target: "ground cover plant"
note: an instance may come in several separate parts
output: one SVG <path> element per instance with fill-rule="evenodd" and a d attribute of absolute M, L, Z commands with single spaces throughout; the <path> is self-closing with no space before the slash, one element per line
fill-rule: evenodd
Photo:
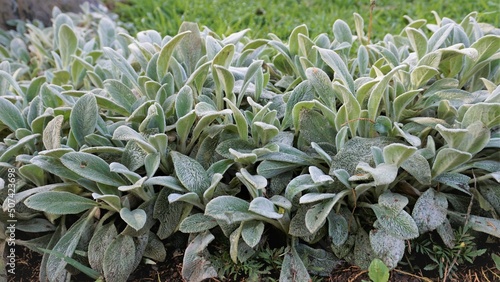
<path fill-rule="evenodd" d="M 355 13 L 353 29 L 343 19 L 334 20 L 331 37 L 323 33 L 311 38 L 307 25 L 296 26 L 285 41 L 274 35 L 264 38 L 248 38 L 246 30 L 223 36 L 189 21 L 182 24 L 177 34 L 165 35 L 150 29 L 131 35 L 106 14 L 86 7 L 82 15 L 65 14 L 55 9 L 52 27 L 21 23 L 16 31 L 1 32 L 0 97 L 0 162 L 2 178 L 2 228 L 7 229 L 7 220 L 15 217 L 17 231 L 32 234 L 30 239 L 16 239 L 16 243 L 43 254 L 39 277 L 41 281 L 62 281 L 80 273 L 97 280 L 125 281 L 139 264 L 164 262 L 168 244 L 185 245 L 181 275 L 188 281 L 201 281 L 207 278 L 291 281 L 306 281 L 327 275 L 343 260 L 368 270 L 373 281 L 386 281 L 387 271 L 405 263 L 414 269 L 433 270 L 445 281 L 460 263 L 473 263 L 476 257 L 499 258 L 487 244 L 496 245 L 500 236 L 500 160 L 500 74 L 500 31 L 492 25 L 478 23 L 474 12 L 458 22 L 435 14 L 434 22 L 414 20 L 398 33 L 386 35 L 381 41 L 368 41 L 365 20 Z M 2 237 L 5 254 L 11 236 L 8 232 Z M 414 259 L 417 253 L 426 258 L 423 263 Z"/>

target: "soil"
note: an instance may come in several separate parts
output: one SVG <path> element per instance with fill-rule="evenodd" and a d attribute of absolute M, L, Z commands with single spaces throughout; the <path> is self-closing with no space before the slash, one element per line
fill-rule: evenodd
<path fill-rule="evenodd" d="M 144 282 L 149 281 L 164 282 L 184 282 L 181 276 L 182 258 L 182 253 L 179 249 L 171 253 L 165 262 L 154 265 L 149 265 L 141 264 L 137 270 L 131 275 L 129 281 L 134 282 Z M 481 260 L 477 264 L 470 266 L 460 267 L 458 271 L 446 281 L 455 282 L 487 282 L 500 281 L 500 272 L 494 266 L 493 261 Z M 38 277 L 39 273 L 39 266 L 42 256 L 39 254 L 23 247 L 18 247 L 19 252 L 16 262 L 16 276 L 8 276 L 8 282 L 30 282 L 39 281 Z M 367 271 L 361 269 L 357 267 L 346 264 L 342 264 L 331 273 L 329 277 L 323 279 L 324 282 L 355 282 L 370 281 Z M 430 277 L 425 277 L 420 273 L 410 273 L 400 269 L 396 269 L 391 272 L 389 281 L 394 282 L 420 282 L 443 281 L 436 278 Z M 79 275 L 73 280 L 81 282 L 94 281 L 83 275 Z M 212 279 L 205 282 L 216 282 L 221 281 L 216 279 Z"/>

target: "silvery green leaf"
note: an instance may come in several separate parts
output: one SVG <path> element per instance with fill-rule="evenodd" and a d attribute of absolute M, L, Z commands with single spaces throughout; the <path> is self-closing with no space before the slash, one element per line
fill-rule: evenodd
<path fill-rule="evenodd" d="M 266 178 L 272 178 L 283 173 L 285 173 L 291 171 L 300 166 L 296 164 L 292 163 L 277 161 L 264 160 L 258 165 L 257 169 L 257 173 L 261 176 L 265 177 Z"/>
<path fill-rule="evenodd" d="M 392 210 L 378 205 L 371 205 L 371 207 L 375 213 L 377 217 L 378 221 L 377 221 L 384 230 L 392 235 L 397 238 L 405 240 L 415 238 L 419 236 L 419 230 L 415 222 L 411 216 L 407 212 L 403 210 L 395 216 Z"/>
<path fill-rule="evenodd" d="M 427 43 L 428 41 L 424 33 L 420 30 L 414 28 L 408 27 L 405 30 L 407 34 L 410 44 L 412 48 L 416 53 L 417 55 L 417 59 L 421 59 L 427 52 Z"/>
<path fill-rule="evenodd" d="M 24 202 L 26 206 L 33 209 L 43 211 L 48 213 L 57 214 L 77 214 L 94 207 L 98 205 L 98 203 L 94 201 L 75 194 L 69 192 L 57 191 L 47 191 L 45 192 L 37 193 L 27 198 Z"/>
<path fill-rule="evenodd" d="M 180 224 L 179 229 L 181 232 L 188 233 L 200 233 L 204 231 L 208 230 L 218 225 L 216 220 L 215 220 L 211 217 L 201 213 L 196 213 L 192 215 L 185 218 Z"/>
<path fill-rule="evenodd" d="M 319 68 L 314 67 L 306 69 L 306 75 L 309 82 L 313 87 L 319 98 L 324 104 L 330 106 L 330 107 L 335 105 L 335 97 L 332 85 L 332 82 L 328 76 L 324 71 Z"/>
<path fill-rule="evenodd" d="M 410 74 L 412 84 L 414 89 L 416 89 L 425 86 L 431 78 L 432 78 L 440 73 L 438 69 L 424 65 L 416 67 Z"/>
<path fill-rule="evenodd" d="M 172 176 L 155 176 L 150 178 L 143 183 L 146 185 L 158 185 L 166 187 L 176 191 L 183 192 L 187 192 L 186 188 L 182 186 L 182 183 L 176 178 Z"/>
<path fill-rule="evenodd" d="M 250 204 L 246 201 L 242 199 L 232 196 L 220 196 L 211 200 L 206 206 L 205 211 L 205 215 L 207 215 L 218 220 L 222 220 L 228 223 L 233 223 L 241 221 L 245 221 L 254 219 L 257 216 L 249 211 Z"/>
<path fill-rule="evenodd" d="M 213 59 L 213 65 L 217 65 L 221 66 L 225 68 L 229 68 L 231 62 L 235 53 L 235 45 L 231 44 L 227 44 L 217 53 Z"/>
<path fill-rule="evenodd" d="M 156 149 L 150 144 L 146 140 L 143 136 L 128 126 L 122 125 L 115 129 L 113 133 L 113 139 L 119 140 L 126 141 L 132 140 L 136 142 L 138 146 L 139 146 L 145 151 L 148 153 L 152 153 L 156 152 Z"/>
<path fill-rule="evenodd" d="M 114 21 L 106 17 L 103 17 L 99 22 L 97 31 L 99 36 L 100 44 L 101 42 L 101 47 L 111 47 L 115 40 L 116 34 Z"/>
<path fill-rule="evenodd" d="M 37 155 L 31 159 L 31 163 L 41 168 L 46 171 L 63 179 L 67 179 L 71 180 L 76 181 L 82 177 L 75 173 L 64 166 L 59 159 L 54 157 L 41 155 Z"/>
<path fill-rule="evenodd" d="M 146 222 L 147 218 L 146 212 L 144 210 L 140 209 L 131 210 L 125 207 L 120 210 L 120 216 L 128 225 L 136 230 L 138 230 L 142 228 Z"/>
<path fill-rule="evenodd" d="M 295 126 L 295 130 L 299 133 L 301 138 L 302 138 L 308 143 L 312 142 L 321 143 L 332 143 L 336 135 L 336 131 L 330 123 L 325 121 L 328 117 L 314 110 L 304 109 L 300 109 L 297 118 L 295 115 L 295 111 L 299 109 L 294 108 L 294 121 L 295 123 L 299 122 Z M 336 118 L 332 114 L 332 119 Z M 300 105 L 305 105 L 303 104 L 297 104 Z"/>
<path fill-rule="evenodd" d="M 338 200 L 334 198 L 329 200 L 318 203 L 312 206 L 306 213 L 305 220 L 305 224 L 308 230 L 312 233 L 316 232 L 323 226 L 326 221 L 328 215 Z"/>
<path fill-rule="evenodd" d="M 64 279 L 68 273 L 66 269 L 67 263 L 64 257 L 68 257 L 72 257 L 80 241 L 86 232 L 92 231 L 93 219 L 92 214 L 87 214 L 82 217 L 68 229 L 66 233 L 60 238 L 52 249 L 53 252 L 48 257 L 46 265 L 46 274 L 49 281 L 61 281 L 58 279 Z M 63 257 L 57 255 L 62 253 Z"/>
<path fill-rule="evenodd" d="M 428 51 L 431 52 L 436 50 L 441 47 L 441 46 L 446 40 L 453 29 L 454 25 L 452 24 L 448 24 L 443 26 L 433 33 L 433 35 L 429 38 L 428 45 Z"/>
<path fill-rule="evenodd" d="M 284 209 L 289 210 L 292 208 L 292 203 L 286 198 L 280 195 L 273 195 L 269 200 L 275 205 Z"/>
<path fill-rule="evenodd" d="M 293 29 L 290 35 L 289 42 L 289 51 L 292 56 L 297 55 L 299 55 L 299 34 L 303 34 L 307 36 L 309 35 L 308 29 L 306 25 L 304 24 L 298 26 Z"/>
<path fill-rule="evenodd" d="M 115 66 L 119 68 L 120 72 L 134 85 L 136 89 L 140 89 L 141 88 L 137 81 L 138 79 L 138 75 L 135 71 L 131 65 L 123 56 L 123 55 L 109 47 L 103 47 L 102 50 L 105 55 L 110 59 Z"/>
<path fill-rule="evenodd" d="M 265 227 L 263 222 L 259 221 L 251 220 L 253 221 L 247 221 L 242 223 L 241 237 L 249 247 L 254 248 L 261 240 L 262 235 Z"/>
<path fill-rule="evenodd" d="M 400 121 L 402 115 L 405 109 L 407 109 L 408 105 L 412 103 L 415 99 L 420 92 L 421 94 L 421 90 L 420 89 L 418 90 L 411 90 L 402 94 L 398 95 L 394 100 L 393 104 L 394 114 L 394 120 L 399 121 Z"/>
<path fill-rule="evenodd" d="M 285 191 L 285 196 L 289 201 L 293 202 L 294 199 L 296 195 L 297 195 L 303 191 L 312 188 L 316 187 L 319 185 L 315 185 L 310 175 L 306 174 L 302 174 L 292 179 L 288 184 Z"/>
<path fill-rule="evenodd" d="M 351 93 L 355 93 L 354 85 L 354 81 L 345 63 L 339 55 L 333 50 L 316 47 L 319 52 L 321 57 L 326 64 L 331 67 L 344 83 L 344 85 L 348 88 Z"/>
<path fill-rule="evenodd" d="M 390 70 L 387 74 L 382 77 L 379 81 L 373 88 L 368 99 L 368 103 L 367 107 L 370 119 L 375 120 L 379 113 L 379 109 L 381 105 L 382 99 L 383 98 L 388 86 L 394 75 L 402 69 L 407 66 L 400 65 Z M 387 102 L 385 98 L 383 105 L 386 109 L 390 113 L 391 107 L 388 100 Z M 355 93 L 355 91 L 351 89 L 351 93 Z"/>
<path fill-rule="evenodd" d="M 75 34 L 71 27 L 66 24 L 63 24 L 58 31 L 59 50 L 60 52 L 62 63 L 64 68 L 66 68 L 70 65 L 71 57 L 76 52 L 78 45 L 78 39 Z"/>
<path fill-rule="evenodd" d="M 103 270 L 106 281 L 115 282 L 126 281 L 134 269 L 136 252 L 136 247 L 133 240 L 132 236 L 120 234 L 110 243 L 104 254 L 103 263 Z"/>
<path fill-rule="evenodd" d="M 192 89 L 188 86 L 186 85 L 181 88 L 177 94 L 175 103 L 176 113 L 177 118 L 181 118 L 187 114 L 193 109 L 194 101 Z"/>
<path fill-rule="evenodd" d="M 491 235 L 495 237 L 500 238 L 500 220 L 492 218 L 485 217 L 473 215 L 470 215 L 468 223 L 473 230 L 485 233 Z M 457 218 L 464 222 L 467 215 L 463 214 L 455 213 L 454 212 L 450 214 L 455 218 Z"/>
<path fill-rule="evenodd" d="M 387 191 L 381 194 L 378 199 L 378 204 L 383 207 L 390 210 L 393 214 L 395 216 L 401 212 L 408 203 L 408 198 L 402 195 L 397 193 L 393 193 L 389 190 L 387 190 Z"/>
<path fill-rule="evenodd" d="M 203 206 L 201 202 L 200 198 L 196 193 L 192 192 L 187 192 L 189 193 L 182 194 L 176 193 L 172 193 L 168 195 L 168 199 L 171 204 L 177 202 L 185 202 L 197 207 L 202 208 Z"/>
<path fill-rule="evenodd" d="M 105 203 L 109 205 L 118 212 L 121 210 L 122 206 L 120 197 L 116 195 L 101 195 L 96 193 L 92 193 L 92 197 L 96 200 L 100 200 L 105 202 Z"/>
<path fill-rule="evenodd" d="M 96 270 L 100 273 L 103 273 L 103 265 L 104 255 L 106 250 L 109 246 L 114 238 L 118 235 L 117 230 L 113 222 L 105 225 L 99 225 L 96 229 L 89 243 L 88 250 L 88 257 L 89 263 L 92 268 Z"/>
<path fill-rule="evenodd" d="M 354 263 L 360 267 L 364 269 L 368 268 L 372 260 L 376 257 L 370 242 L 370 238 L 368 234 L 364 229 L 360 229 L 360 230 L 355 236 L 355 242 L 354 249 L 352 254 Z"/>
<path fill-rule="evenodd" d="M 45 171 L 39 167 L 33 164 L 24 164 L 20 167 L 18 171 L 21 176 L 32 182 L 38 187 L 42 186 L 46 183 L 46 178 Z"/>
<path fill-rule="evenodd" d="M 383 163 L 373 168 L 368 164 L 364 162 L 360 162 L 356 168 L 357 172 L 365 172 L 365 174 L 358 173 L 350 177 L 349 180 L 351 181 L 364 180 L 368 174 L 373 178 L 375 186 L 383 185 L 387 185 L 391 183 L 395 180 L 397 175 L 398 169 L 396 165 L 392 164 Z"/>
<path fill-rule="evenodd" d="M 346 170 L 342 169 L 337 169 L 332 172 L 335 177 L 345 186 L 348 188 L 352 187 L 349 181 L 350 176 L 348 172 Z"/>
<path fill-rule="evenodd" d="M 328 222 L 328 232 L 330 239 L 335 246 L 340 246 L 344 244 L 347 240 L 349 235 L 349 229 L 348 222 L 343 215 L 334 213 L 330 213 L 327 218 Z"/>
<path fill-rule="evenodd" d="M 469 47 L 476 49 L 478 51 L 479 55 L 477 62 L 480 62 L 485 60 L 489 58 L 494 54 L 498 52 L 498 47 L 500 43 L 500 37 L 497 35 L 489 34 L 491 35 L 486 35 L 480 38 Z"/>
<path fill-rule="evenodd" d="M 419 229 L 419 232 L 422 234 L 426 232 L 435 230 L 439 226 L 443 223 L 446 218 L 447 213 L 448 203 L 446 198 L 444 194 L 435 191 L 431 188 L 430 188 L 420 196 L 417 200 L 414 207 L 412 212 L 412 216 L 416 223 Z"/>
<path fill-rule="evenodd" d="M 166 258 L 167 252 L 166 254 L 166 249 L 164 243 L 159 239 L 157 235 L 149 231 L 148 236 L 148 241 L 143 254 L 141 257 L 149 258 L 157 262 L 164 262 Z M 137 258 L 137 253 L 136 256 Z"/>
<path fill-rule="evenodd" d="M 405 252 L 405 244 L 404 240 L 395 237 L 388 233 L 383 229 L 376 229 L 370 231 L 370 242 L 373 249 L 374 254 L 378 257 L 383 261 L 385 265 L 391 269 L 395 268 L 398 263 L 402 259 Z"/>
<path fill-rule="evenodd" d="M 21 138 L 14 144 L 9 147 L 4 151 L 1 153 L 0 158 L 0 162 L 7 162 L 20 153 L 18 152 L 22 150 L 27 146 L 33 146 L 33 145 L 35 141 L 40 135 L 41 134 L 32 134 Z"/>
<path fill-rule="evenodd" d="M 468 176 L 463 174 L 451 172 L 447 173 L 443 173 L 434 178 L 434 180 L 445 185 L 452 187 L 467 194 L 470 194 L 470 190 L 469 181 L 472 179 Z"/>
<path fill-rule="evenodd" d="M 72 109 L 69 121 L 73 135 L 80 146 L 84 145 L 85 139 L 84 141 L 85 136 L 91 134 L 95 131 L 97 123 L 98 115 L 98 108 L 96 99 L 94 95 L 90 93 L 88 93 L 78 99 Z"/>
<path fill-rule="evenodd" d="M 109 79 L 104 81 L 103 85 L 106 90 L 113 100 L 115 102 L 119 105 L 126 109 L 130 114 L 133 109 L 133 105 L 136 103 L 138 98 L 134 95 L 133 91 L 119 80 Z"/>
<path fill-rule="evenodd" d="M 472 155 L 470 153 L 464 152 L 451 148 L 441 148 L 438 152 L 435 158 L 432 168 L 432 176 L 435 177 L 447 171 L 449 171 L 461 165 L 471 159 Z"/>
<path fill-rule="evenodd" d="M 7 126 L 13 132 L 20 128 L 27 128 L 24 118 L 19 109 L 13 104 L 4 98 L 5 97 L 0 97 L 0 119 L 1 123 Z"/>
<path fill-rule="evenodd" d="M 191 33 L 190 29 L 180 33 L 175 36 L 168 41 L 162 48 L 159 55 L 156 68 L 158 72 L 158 79 L 162 79 L 168 72 L 169 67 L 171 59 L 175 49 L 177 46 L 185 36 Z"/>
<path fill-rule="evenodd" d="M 491 128 L 496 125 L 500 124 L 500 117 L 498 114 L 500 111 L 500 103 L 478 103 L 473 105 L 467 110 L 462 119 L 462 126 L 467 127 L 472 124 L 480 120 L 487 128 Z"/>
<path fill-rule="evenodd" d="M 489 141 L 490 137 L 490 130 L 480 121 L 476 121 L 468 126 L 466 129 L 454 129 L 446 128 L 441 125 L 437 125 L 436 129 L 445 139 L 450 147 L 461 151 L 468 152 L 474 155 L 480 151 L 486 146 Z"/>
<path fill-rule="evenodd" d="M 201 198 L 203 193 L 210 185 L 210 179 L 208 175 L 203 166 L 193 159 L 187 156 L 177 152 L 173 151 L 170 154 L 172 158 L 176 174 L 177 177 L 184 187 L 190 191 L 197 193 Z"/>
<path fill-rule="evenodd" d="M 307 79 L 299 84 L 293 89 L 289 98 L 286 104 L 285 115 L 283 119 L 283 127 L 285 128 L 291 125 L 292 111 L 296 104 L 302 101 L 309 101 L 313 100 L 314 96 L 314 92 L 311 84 Z"/>
<path fill-rule="evenodd" d="M 453 248 L 455 245 L 455 235 L 453 231 L 453 229 L 448 219 L 445 219 L 442 224 L 437 227 L 436 230 L 440 236 L 444 243 L 448 248 Z"/>
<path fill-rule="evenodd" d="M 258 197 L 254 199 L 253 199 L 250 204 L 248 210 L 264 217 L 274 219 L 278 219 L 283 217 L 283 214 L 277 212 L 277 208 L 275 207 L 273 201 L 272 203 L 269 199 L 262 197 Z"/>
<path fill-rule="evenodd" d="M 307 269 L 304 264 L 294 247 L 293 247 L 288 250 L 283 259 L 280 275 L 279 282 L 287 282 L 306 281 L 310 281 L 311 279 Z"/>
<path fill-rule="evenodd" d="M 347 23 L 339 19 L 334 22 L 333 27 L 333 33 L 336 41 L 340 43 L 346 42 L 350 44 L 353 42 L 352 33 Z"/>
<path fill-rule="evenodd" d="M 212 266 L 208 257 L 208 252 L 205 251 L 209 243 L 215 239 L 215 238 L 212 234 L 208 232 L 203 233 L 199 234 L 190 242 L 185 251 L 184 257 L 183 259 L 182 276 L 187 281 L 200 282 L 206 279 L 210 278 L 217 277 L 217 273 L 216 269 Z"/>
<path fill-rule="evenodd" d="M 336 197 L 337 194 L 333 193 L 319 193 L 309 192 L 300 197 L 299 202 L 301 204 L 305 204 L 317 202 L 323 200 L 331 199 Z"/>
<path fill-rule="evenodd" d="M 114 162 L 110 164 L 110 171 L 123 174 L 130 182 L 134 183 L 138 181 L 141 177 L 140 175 L 134 172 L 129 170 L 127 167 L 120 163 Z"/>
<path fill-rule="evenodd" d="M 180 140 L 181 144 L 185 144 L 187 140 L 192 127 L 196 119 L 196 114 L 194 110 L 191 110 L 191 111 L 182 117 L 178 119 L 177 123 L 176 124 L 176 130 Z"/>
<path fill-rule="evenodd" d="M 152 177 L 155 174 L 159 167 L 160 163 L 160 155 L 157 151 L 156 153 L 151 153 L 147 155 L 144 161 L 146 162 L 144 163 L 147 174 L 148 177 Z"/>
<path fill-rule="evenodd" d="M 384 137 L 372 138 L 364 138 L 356 137 L 345 143 L 345 144 L 332 159 L 332 163 L 329 174 L 334 176 L 334 171 L 338 169 L 343 169 L 347 171 L 350 175 L 353 175 L 357 166 L 359 162 L 373 163 L 373 157 L 371 147 L 375 147 L 374 146 L 382 148 L 393 143 L 399 142 L 396 139 Z"/>
<path fill-rule="evenodd" d="M 160 223 L 157 233 L 158 237 L 163 240 L 167 238 L 177 230 L 179 222 L 182 218 L 182 216 L 185 204 L 181 202 L 169 203 L 168 197 L 172 192 L 168 189 L 164 189 L 166 188 L 160 190 L 155 203 L 153 211 L 153 218 L 158 220 Z"/>
<path fill-rule="evenodd" d="M 61 157 L 62 164 L 75 173 L 79 175 L 84 178 L 100 183 L 113 186 L 117 186 L 126 185 L 125 181 L 117 174 L 111 171 L 108 164 L 102 159 L 94 155 L 88 153 L 78 152 L 70 152 Z"/>
<path fill-rule="evenodd" d="M 43 132 L 43 141 L 44 145 L 47 150 L 56 149 L 60 147 L 61 147 L 61 129 L 64 118 L 62 115 L 58 115 L 52 120 L 48 123 Z"/>
<path fill-rule="evenodd" d="M 309 173 L 314 183 L 326 183 L 324 184 L 330 183 L 334 181 L 332 177 L 326 174 L 321 170 L 315 166 L 310 166 L 309 169 Z"/>
<path fill-rule="evenodd" d="M 240 180 L 247 188 L 257 190 L 261 190 L 265 189 L 268 183 L 266 178 L 260 175 L 253 175 L 248 172 L 245 168 L 242 168 L 236 175 Z"/>
<path fill-rule="evenodd" d="M 323 249 L 322 248 L 316 249 L 304 244 L 299 244 L 295 247 L 297 252 L 303 261 L 310 274 L 318 275 L 319 276 L 328 277 L 335 268 L 340 265 L 341 261 L 337 258 L 336 258 L 334 254 Z"/>
<path fill-rule="evenodd" d="M 431 181 L 431 171 L 430 166 L 426 158 L 419 153 L 415 153 L 402 163 L 401 167 L 416 179 L 420 183 L 424 185 L 430 185 Z"/>
<path fill-rule="evenodd" d="M 391 144 L 383 148 L 384 161 L 388 164 L 393 164 L 399 167 L 414 154 L 417 150 L 417 148 L 408 146 L 402 144 L 394 143 L 396 144 Z"/>

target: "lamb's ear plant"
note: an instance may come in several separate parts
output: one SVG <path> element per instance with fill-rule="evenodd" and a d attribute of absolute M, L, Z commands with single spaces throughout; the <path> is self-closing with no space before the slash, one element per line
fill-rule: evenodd
<path fill-rule="evenodd" d="M 130 35 L 106 14 L 85 7 L 83 15 L 70 15 L 54 10 L 53 26 L 24 25 L 26 33 L 8 32 L 9 45 L 1 45 L 0 84 L 0 163 L 3 180 L 15 173 L 15 192 L 5 181 L 0 192 L 3 202 L 2 218 L 16 217 L 19 231 L 30 233 L 34 238 L 15 242 L 43 254 L 39 280 L 60 281 L 80 271 L 93 278 L 124 282 L 144 259 L 161 262 L 167 258 L 166 244 L 174 234 L 186 233 L 182 277 L 193 282 L 222 275 L 214 250 L 221 247 L 236 267 L 256 263 L 268 238 L 284 238 L 273 242 L 281 251 L 279 281 L 309 281 L 313 275 L 327 276 L 341 259 L 368 269 L 370 263 L 394 269 L 406 254 L 407 245 L 431 256 L 420 240 L 424 236 L 441 239 L 443 254 L 454 253 L 457 230 L 475 230 L 496 241 L 500 237 L 498 212 L 500 96 L 498 29 L 483 30 L 472 13 L 460 23 L 444 18 L 434 25 L 414 20 L 398 35 L 388 34 L 382 42 L 367 43 L 361 17 L 355 13 L 356 36 L 343 20 L 333 22 L 333 39 L 324 34 L 311 39 L 304 24 L 292 30 L 287 43 L 270 34 L 270 39 L 251 39 L 246 36 L 247 29 L 224 38 L 194 23 L 184 23 L 174 37 L 149 30 Z M 481 253 L 471 249 L 459 258 L 469 261 Z"/>

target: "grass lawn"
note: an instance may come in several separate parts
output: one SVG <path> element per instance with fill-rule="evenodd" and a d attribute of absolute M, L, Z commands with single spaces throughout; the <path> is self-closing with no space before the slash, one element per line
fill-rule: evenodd
<path fill-rule="evenodd" d="M 250 36 L 254 38 L 267 37 L 267 33 L 273 33 L 285 40 L 293 28 L 301 24 L 305 23 L 308 27 L 312 36 L 327 32 L 331 36 L 332 23 L 337 19 L 345 20 L 353 29 L 353 13 L 359 13 L 365 20 L 365 31 L 368 25 L 370 0 L 238 0 L 215 0 L 211 1 L 201 0 L 169 0 L 165 1 L 155 0 L 126 0 L 124 4 L 118 3 L 115 12 L 119 14 L 122 21 L 133 23 L 132 32 L 148 29 L 154 29 L 164 34 L 175 34 L 183 21 L 190 21 L 197 22 L 208 27 L 218 34 L 228 34 L 245 29 L 250 28 Z M 413 19 L 425 18 L 430 23 L 435 23 L 434 15 L 430 12 L 435 11 L 442 17 L 447 17 L 459 22 L 468 14 L 473 11 L 478 11 L 478 20 L 500 27 L 500 1 L 492 0 L 439 0 L 435 1 L 421 0 L 378 0 L 375 5 L 373 23 L 373 33 L 375 39 L 382 39 L 386 33 L 399 33 L 407 23 L 403 16 L 407 15 Z"/>

